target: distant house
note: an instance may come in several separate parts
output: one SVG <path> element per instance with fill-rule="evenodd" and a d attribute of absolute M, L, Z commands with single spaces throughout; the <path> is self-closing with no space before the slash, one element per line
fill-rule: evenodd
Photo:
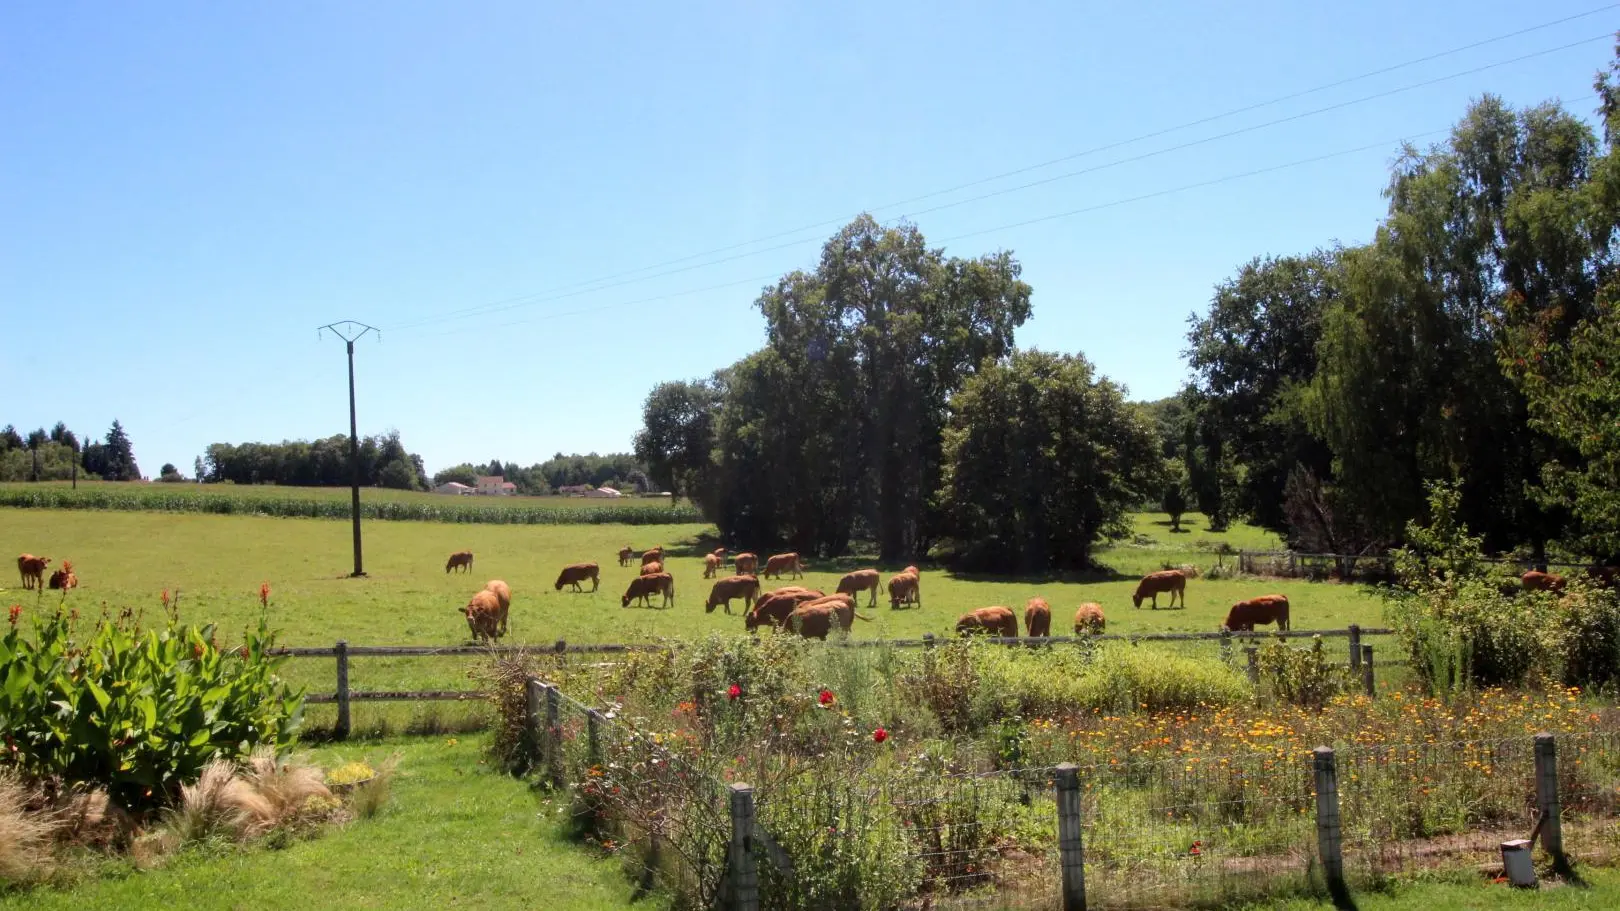
<path fill-rule="evenodd" d="M 588 484 L 580 485 L 568 485 L 557 488 L 556 493 L 563 496 L 590 496 L 596 488 Z"/>
<path fill-rule="evenodd" d="M 607 498 L 617 498 L 622 496 L 621 492 L 615 489 L 606 487 L 587 489 L 582 495 L 586 497 Z"/>
<path fill-rule="evenodd" d="M 433 489 L 435 493 L 451 495 L 471 495 L 474 491 L 473 487 L 454 481 L 449 481 Z"/>
<path fill-rule="evenodd" d="M 476 478 L 476 485 L 475 494 L 484 495 L 511 496 L 517 492 L 515 483 L 505 481 L 503 476 L 480 476 Z"/>

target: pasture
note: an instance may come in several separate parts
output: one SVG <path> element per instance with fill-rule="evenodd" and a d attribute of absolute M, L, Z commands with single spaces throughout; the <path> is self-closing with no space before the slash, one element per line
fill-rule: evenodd
<path fill-rule="evenodd" d="M 471 640 L 459 608 L 487 579 L 504 579 L 514 590 L 508 644 L 641 643 L 744 631 L 739 601 L 734 615 L 703 610 L 711 582 L 702 578 L 702 555 L 716 547 L 712 527 L 587 525 L 520 526 L 371 521 L 364 525 L 366 579 L 351 579 L 351 526 L 342 521 L 171 513 L 0 509 L 0 551 L 72 560 L 82 585 L 68 599 L 84 614 L 129 606 L 157 613 L 164 590 L 178 594 L 182 620 L 217 623 L 222 642 L 234 641 L 258 615 L 260 583 L 271 584 L 271 621 L 285 645 L 329 645 L 342 638 L 352 645 L 462 645 Z M 1213 631 L 1232 602 L 1275 591 L 1290 596 L 1296 629 L 1378 624 L 1380 605 L 1361 587 L 1288 580 L 1194 578 L 1187 587 L 1187 609 L 1132 609 L 1130 597 L 1139 576 L 1167 565 L 1195 564 L 1206 572 L 1217 563 L 1216 546 L 1257 549 L 1276 546 L 1270 534 L 1244 525 L 1211 534 L 1200 516 L 1188 516 L 1182 534 L 1171 534 L 1164 516 L 1143 513 L 1136 517 L 1133 537 L 1105 549 L 1099 556 L 1109 571 L 1085 578 L 970 578 L 923 566 L 921 609 L 892 610 L 882 595 L 876 608 L 862 607 L 853 635 L 859 638 L 915 638 L 922 634 L 951 635 L 957 618 L 970 609 L 1001 603 L 1020 614 L 1027 599 L 1039 594 L 1052 604 L 1054 635 L 1068 635 L 1077 605 L 1094 600 L 1106 609 L 1109 632 Z M 366 658 L 352 662 L 351 685 L 357 689 L 467 689 L 467 658 Z M 621 608 L 620 597 L 639 567 L 618 567 L 616 552 L 627 543 L 638 551 L 661 543 L 669 552 L 666 567 L 676 578 L 676 604 L 670 609 Z M 601 588 L 592 594 L 552 589 L 561 565 L 591 560 L 601 564 Z M 841 573 L 873 563 L 854 557 L 811 564 L 801 584 L 832 592 Z M 319 691 L 331 691 L 332 661 L 302 658 L 288 664 L 286 675 Z M 33 610 L 53 607 L 60 593 L 23 592 L 8 565 L 0 597 Z M 446 556 L 461 549 L 475 552 L 473 573 L 445 573 Z"/>

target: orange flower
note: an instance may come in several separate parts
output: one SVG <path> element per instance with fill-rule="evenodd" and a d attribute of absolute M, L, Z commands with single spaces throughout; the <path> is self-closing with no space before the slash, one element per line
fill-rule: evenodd
<path fill-rule="evenodd" d="M 259 591 L 261 602 L 261 606 L 267 607 L 271 589 L 268 580 L 261 583 Z"/>

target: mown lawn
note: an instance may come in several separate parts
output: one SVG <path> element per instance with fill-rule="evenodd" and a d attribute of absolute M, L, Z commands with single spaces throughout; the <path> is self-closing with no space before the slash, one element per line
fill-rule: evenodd
<path fill-rule="evenodd" d="M 368 521 L 364 529 L 366 579 L 349 579 L 351 544 L 349 523 L 327 520 L 179 514 L 0 509 L 0 553 L 28 552 L 73 562 L 83 585 L 67 599 L 84 614 L 131 605 L 156 615 L 162 591 L 178 592 L 181 618 L 220 624 L 222 640 L 232 640 L 258 616 L 260 582 L 272 586 L 271 619 L 288 645 L 328 645 L 342 638 L 354 645 L 458 645 L 469 641 L 459 608 L 489 578 L 505 579 L 514 591 L 509 643 L 640 642 L 743 631 L 741 616 L 702 610 L 711 583 L 702 578 L 701 555 L 713 547 L 712 529 L 697 525 L 632 527 L 611 525 L 521 526 Z M 1196 579 L 1189 585 L 1186 610 L 1134 610 L 1129 599 L 1139 575 L 1169 565 L 1193 563 L 1206 570 L 1218 561 L 1212 549 L 1222 541 L 1235 549 L 1276 546 L 1270 534 L 1241 525 L 1221 535 L 1208 532 L 1199 516 L 1187 517 L 1184 534 L 1171 534 L 1164 516 L 1136 516 L 1137 538 L 1118 543 L 1100 555 L 1114 575 L 1100 578 L 962 578 L 924 566 L 922 609 L 893 611 L 883 599 L 854 630 L 859 638 L 909 638 L 928 632 L 948 636 L 962 612 L 998 603 L 1019 612 L 1030 597 L 1040 594 L 1054 606 L 1054 633 L 1068 633 L 1077 605 L 1093 600 L 1105 606 L 1111 632 L 1214 631 L 1233 601 L 1274 591 L 1290 595 L 1296 629 L 1379 623 L 1380 605 L 1363 587 L 1289 580 Z M 355 689 L 466 688 L 467 659 L 368 659 L 354 659 L 350 682 Z M 667 566 L 676 576 L 677 602 L 671 610 L 622 609 L 619 597 L 638 567 L 618 567 L 615 553 L 627 543 L 639 550 L 659 543 L 673 549 Z M 552 590 L 559 566 L 587 559 L 602 564 L 602 587 L 594 594 Z M 841 573 L 871 563 L 846 559 L 812 566 L 802 584 L 832 592 Z M 300 658 L 289 665 L 289 676 L 330 692 L 332 661 Z M 22 592 L 8 575 L 0 598 L 36 611 L 55 607 L 57 593 Z M 462 548 L 476 553 L 473 574 L 444 573 L 445 556 Z"/>
<path fill-rule="evenodd" d="M 1581 873 L 1586 886 L 1555 884 L 1535 890 L 1522 890 L 1483 881 L 1413 884 L 1399 887 L 1388 893 L 1357 894 L 1354 905 L 1361 911 L 1521 911 L 1610 911 L 1620 907 L 1620 869 L 1583 869 Z M 1253 906 L 1252 911 L 1322 911 L 1333 907 L 1327 902 L 1293 900 Z"/>
<path fill-rule="evenodd" d="M 358 757 L 376 760 L 398 751 L 401 759 L 391 804 L 381 815 L 275 851 L 262 847 L 216 854 L 182 853 L 152 872 L 127 870 L 64 890 L 43 889 L 0 896 L 0 909 L 158 911 L 305 911 L 312 909 L 379 909 L 383 911 L 546 908 L 550 911 L 604 911 L 629 907 L 632 888 L 615 861 L 598 859 L 563 838 L 554 807 L 537 801 L 525 784 L 483 766 L 476 738 L 391 741 L 321 750 L 314 755 L 324 766 Z M 634 906 L 655 911 L 661 902 L 645 899 Z"/>

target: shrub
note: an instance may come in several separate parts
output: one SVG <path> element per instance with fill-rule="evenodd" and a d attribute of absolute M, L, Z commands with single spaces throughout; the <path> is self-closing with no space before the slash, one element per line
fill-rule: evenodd
<path fill-rule="evenodd" d="M 1325 655 L 1321 636 L 1314 636 L 1309 648 L 1297 648 L 1280 641 L 1268 643 L 1259 649 L 1258 662 L 1262 684 L 1277 698 L 1298 706 L 1320 709 L 1333 697 L 1349 691 L 1353 683 L 1349 669 L 1329 660 Z"/>
<path fill-rule="evenodd" d="M 1125 712 L 1140 710 L 1152 712 L 1236 704 L 1249 696 L 1249 687 L 1242 674 L 1218 661 L 1181 655 L 1168 650 L 1119 643 L 1101 646 L 1086 673 L 1076 681 L 1072 707 L 1077 710 L 1098 709 Z"/>
<path fill-rule="evenodd" d="M 127 609 L 115 619 L 104 618 L 82 637 L 75 614 L 61 610 L 34 618 L 31 635 L 25 636 L 15 608 L 0 646 L 0 666 L 7 669 L 0 691 L 0 731 L 5 732 L 6 760 L 27 775 L 73 784 L 82 782 L 105 786 L 116 805 L 137 810 L 169 804 L 180 795 L 181 785 L 197 780 L 211 760 L 240 756 L 260 744 L 283 746 L 291 742 L 302 712 L 302 697 L 275 674 L 283 659 L 268 655 L 275 642 L 264 616 L 240 648 L 224 652 L 216 645 L 213 626 L 180 625 L 172 613 L 163 629 L 141 630 Z"/>

